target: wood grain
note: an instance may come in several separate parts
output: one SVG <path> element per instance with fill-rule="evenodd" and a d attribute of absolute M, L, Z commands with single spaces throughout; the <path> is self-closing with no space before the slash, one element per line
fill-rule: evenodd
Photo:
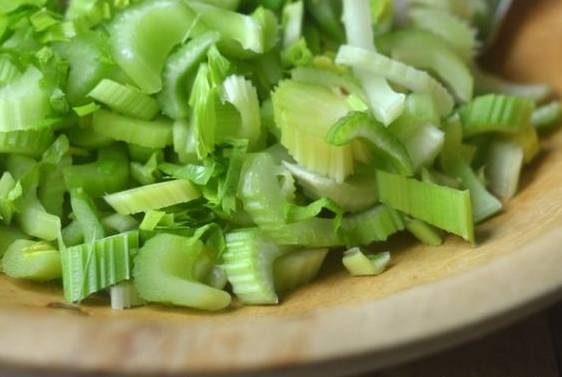
<path fill-rule="evenodd" d="M 540 158 L 527 168 L 520 194 L 506 206 L 505 212 L 478 228 L 478 247 L 471 247 L 457 238 L 450 238 L 443 247 L 433 248 L 413 244 L 408 240 L 383 246 L 393 248 L 394 261 L 389 271 L 375 278 L 350 278 L 343 272 L 326 269 L 320 279 L 306 288 L 283 297 L 282 305 L 275 307 L 241 307 L 235 304 L 229 311 L 213 314 L 156 306 L 123 312 L 109 311 L 104 298 L 94 298 L 79 308 L 64 304 L 59 287 L 17 282 L 5 277 L 0 277 L 0 362 L 9 365 L 65 370 L 163 374 L 168 373 L 240 373 L 270 371 L 319 374 L 357 371 L 417 356 L 478 335 L 546 304 L 560 295 L 562 286 L 562 134 L 558 132 L 545 142 Z M 536 0 L 531 11 L 522 1 L 525 17 L 512 19 L 518 26 L 507 25 L 510 35 L 495 51 L 492 66 L 513 79 L 547 81 L 562 93 L 562 3 L 558 0 Z"/>

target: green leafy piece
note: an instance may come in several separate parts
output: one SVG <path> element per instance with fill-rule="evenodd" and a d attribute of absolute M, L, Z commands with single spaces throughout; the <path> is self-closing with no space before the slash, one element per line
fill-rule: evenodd
<path fill-rule="evenodd" d="M 540 130 L 549 129 L 560 124 L 560 122 L 562 119 L 562 104 L 558 101 L 554 101 L 539 107 L 532 113 L 531 118 L 531 123 L 536 129 Z"/>
<path fill-rule="evenodd" d="M 342 230 L 347 243 L 353 245 L 368 245 L 374 242 L 385 241 L 392 235 L 400 231 L 404 230 L 405 225 L 402 216 L 396 211 L 390 207 L 380 204 L 363 212 L 343 217 Z"/>
<path fill-rule="evenodd" d="M 356 247 L 346 250 L 342 259 L 342 263 L 352 276 L 369 276 L 381 274 L 386 269 L 390 262 L 391 256 L 389 252 L 384 252 L 373 254 L 364 254 L 359 248 Z"/>
<path fill-rule="evenodd" d="M 223 266 L 224 270 L 236 296 L 245 304 L 259 305 L 268 304 L 278 304 L 278 299 L 274 285 L 273 264 L 275 260 L 282 252 L 275 243 L 266 237 L 258 229 L 247 229 L 230 233 L 226 235 L 227 245 L 227 250 L 223 257 L 224 261 Z"/>
<path fill-rule="evenodd" d="M 65 299 L 70 302 L 79 302 L 94 293 L 131 278 L 132 261 L 139 248 L 139 235 L 137 231 L 133 231 L 112 236 L 92 242 L 61 249 L 62 270 Z"/>
<path fill-rule="evenodd" d="M 145 212 L 152 209 L 158 209 L 168 207 L 176 204 L 188 202 L 196 199 L 200 197 L 200 192 L 189 182 L 185 180 L 174 180 L 172 181 L 162 182 L 149 185 L 141 186 L 128 190 L 111 194 L 104 196 L 105 201 L 118 213 L 124 215 L 133 214 L 141 212 Z"/>
<path fill-rule="evenodd" d="M 474 227 L 470 191 L 461 191 L 388 173 L 378 170 L 377 175 L 378 190 L 381 202 L 389 206 L 444 230 L 460 236 L 470 242 L 474 244 Z"/>
<path fill-rule="evenodd" d="M 276 259 L 273 266 L 274 285 L 276 292 L 282 292 L 294 289 L 309 283 L 317 276 L 322 265 L 330 249 L 324 248 L 322 249 L 308 249 L 295 251 L 282 255 Z"/>
<path fill-rule="evenodd" d="M 405 226 L 408 231 L 417 239 L 423 243 L 427 245 L 434 246 L 438 246 L 442 244 L 443 240 L 439 230 L 424 222 L 420 220 L 408 217 L 405 217 Z"/>
<path fill-rule="evenodd" d="M 61 260 L 59 251 L 48 243 L 41 241 L 34 241 L 22 239 L 17 239 L 7 249 L 2 259 L 2 268 L 4 273 L 13 278 L 44 282 L 60 278 L 62 276 L 61 265 Z"/>
<path fill-rule="evenodd" d="M 141 298 L 150 302 L 156 302 L 213 311 L 224 309 L 230 304 L 231 298 L 228 293 L 204 284 L 197 279 L 197 263 L 205 253 L 205 246 L 200 240 L 161 233 L 146 242 L 135 259 L 134 276 L 134 284 Z"/>

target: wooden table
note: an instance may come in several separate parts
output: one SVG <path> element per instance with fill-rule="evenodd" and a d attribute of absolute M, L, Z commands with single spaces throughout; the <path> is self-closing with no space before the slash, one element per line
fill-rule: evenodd
<path fill-rule="evenodd" d="M 386 370 L 365 375 L 360 377 L 562 377 L 562 302 L 557 305 L 545 311 L 523 321 L 482 338 L 445 352 L 403 365 L 397 366 Z"/>

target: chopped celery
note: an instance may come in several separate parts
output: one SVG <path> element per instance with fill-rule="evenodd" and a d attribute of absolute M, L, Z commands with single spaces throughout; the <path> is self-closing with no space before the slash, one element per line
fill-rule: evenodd
<path fill-rule="evenodd" d="M 0 258 L 3 256 L 9 246 L 15 241 L 19 239 L 25 239 L 28 237 L 15 227 L 11 227 L 0 225 Z"/>
<path fill-rule="evenodd" d="M 553 92 L 552 88 L 546 85 L 530 84 L 519 84 L 506 81 L 489 73 L 483 71 L 476 68 L 473 71 L 477 94 L 488 94 L 495 93 L 510 96 L 521 97 L 529 99 L 536 102 L 541 102 L 551 96 Z"/>
<path fill-rule="evenodd" d="M 194 269 L 200 256 L 204 251 L 204 244 L 200 241 L 169 234 L 162 233 L 148 240 L 140 250 L 136 259 L 133 273 L 135 286 L 141 298 L 147 301 L 184 306 L 211 311 L 223 309 L 230 304 L 231 298 L 227 292 L 206 285 L 198 281 L 194 275 Z"/>
<path fill-rule="evenodd" d="M 389 252 L 384 252 L 373 254 L 364 254 L 359 248 L 355 247 L 346 251 L 341 261 L 350 274 L 354 276 L 364 276 L 377 275 L 381 273 L 386 269 L 390 262 L 391 257 Z"/>
<path fill-rule="evenodd" d="M 131 281 L 124 281 L 110 287 L 111 308 L 115 310 L 121 310 L 143 305 L 144 305 L 144 301 L 138 297 L 138 292 L 137 294 L 136 289 Z"/>
<path fill-rule="evenodd" d="M 523 165 L 524 153 L 522 147 L 515 143 L 505 140 L 498 140 L 493 142 L 489 149 L 487 162 L 485 168 L 486 177 L 490 188 L 496 195 L 502 199 L 507 200 L 514 196 L 517 190 L 521 171 Z"/>
<path fill-rule="evenodd" d="M 317 276 L 322 265 L 328 253 L 329 249 L 324 248 L 322 249 L 308 249 L 295 251 L 281 256 L 275 260 L 273 267 L 274 285 L 276 292 L 282 292 L 294 289 L 309 283 Z"/>
<path fill-rule="evenodd" d="M 45 127 L 37 129 L 31 129 L 0 132 L 0 153 L 12 153 L 33 156 L 37 156 L 47 149 L 47 147 L 53 142 L 53 131 L 48 128 Z"/>
<path fill-rule="evenodd" d="M 402 216 L 396 211 L 390 207 L 380 204 L 360 213 L 344 217 L 342 223 L 342 230 L 348 244 L 359 245 L 368 245 L 376 241 L 386 241 L 388 237 L 404 229 L 404 222 Z"/>
<path fill-rule="evenodd" d="M 240 113 L 242 122 L 241 127 L 236 137 L 241 138 L 249 139 L 251 144 L 254 145 L 259 141 L 261 134 L 261 123 L 259 103 L 256 90 L 252 83 L 240 76 L 233 75 L 226 78 L 223 84 L 224 98 L 226 101 L 232 103 Z"/>
<path fill-rule="evenodd" d="M 341 246 L 345 244 L 343 237 L 338 232 L 339 221 L 335 219 L 313 217 L 308 219 L 288 224 L 279 225 L 274 227 L 269 227 L 265 229 L 268 237 L 272 239 L 276 244 L 283 246 L 300 246 L 314 248 L 332 247 Z"/>
<path fill-rule="evenodd" d="M 282 15 L 283 33 L 283 47 L 287 49 L 294 45 L 301 38 L 303 25 L 304 13 L 304 6 L 302 0 L 299 0 L 294 2 L 288 2 L 283 9 Z"/>
<path fill-rule="evenodd" d="M 424 222 L 420 220 L 412 218 L 406 217 L 405 221 L 405 225 L 406 229 L 420 241 L 427 245 L 434 246 L 438 246 L 442 244 L 443 240 L 439 230 Z"/>
<path fill-rule="evenodd" d="M 97 213 L 97 210 L 91 198 L 80 188 L 70 190 L 70 197 L 72 209 L 74 217 L 80 226 L 84 240 L 84 242 L 88 244 L 94 241 L 104 237 L 104 230 Z"/>
<path fill-rule="evenodd" d="M 59 251 L 48 243 L 41 241 L 35 241 L 19 239 L 11 244 L 7 249 L 2 259 L 2 268 L 4 273 L 13 278 L 23 279 L 42 282 L 57 279 L 61 277 L 61 260 Z"/>
<path fill-rule="evenodd" d="M 537 108 L 532 114 L 531 119 L 531 124 L 539 130 L 548 129 L 554 126 L 559 125 L 562 118 L 562 108 L 561 103 L 557 101 L 554 101 L 547 104 Z"/>
<path fill-rule="evenodd" d="M 101 219 L 103 226 L 107 229 L 111 231 L 119 233 L 123 233 L 134 229 L 138 227 L 139 225 L 138 221 L 133 217 L 126 215 L 122 215 L 115 213 L 105 217 Z"/>

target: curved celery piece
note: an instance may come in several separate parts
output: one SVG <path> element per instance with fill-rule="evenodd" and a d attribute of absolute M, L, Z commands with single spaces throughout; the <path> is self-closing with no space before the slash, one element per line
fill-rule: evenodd
<path fill-rule="evenodd" d="M 337 43 L 342 43 L 345 39 L 345 33 L 342 25 L 340 21 L 341 19 L 341 5 L 336 2 L 320 0 L 305 0 L 305 8 L 308 13 L 323 32 Z"/>
<path fill-rule="evenodd" d="M 430 33 L 414 29 L 397 31 L 384 37 L 382 43 L 389 52 L 393 58 L 420 69 L 434 72 L 452 91 L 461 102 L 466 102 L 471 100 L 473 96 L 473 89 L 474 85 L 472 75 L 468 67 L 462 59 L 456 55 L 442 39 Z"/>
<path fill-rule="evenodd" d="M 222 266 L 232 287 L 235 294 L 243 303 L 256 305 L 271 304 L 278 304 L 278 298 L 274 287 L 273 264 L 276 258 L 281 255 L 281 251 L 275 243 L 266 237 L 258 229 L 247 229 L 233 232 L 226 235 L 227 251 L 223 256 L 224 262 Z"/>
<path fill-rule="evenodd" d="M 124 281 L 110 287 L 111 307 L 114 310 L 122 310 L 130 308 L 137 306 L 141 306 L 145 304 L 145 301 L 140 298 L 134 286 L 132 281 Z"/>
<path fill-rule="evenodd" d="M 82 188 L 88 194 L 93 197 L 99 197 L 107 193 L 111 193 L 125 189 L 128 185 L 129 179 L 129 164 L 126 151 L 118 146 L 104 148 L 99 150 L 97 161 L 88 164 L 78 165 L 72 165 L 64 168 L 63 173 L 66 184 L 69 189 L 76 188 Z"/>
<path fill-rule="evenodd" d="M 287 49 L 296 43 L 301 38 L 304 18 L 304 5 L 302 0 L 299 0 L 285 5 L 282 11 L 282 22 L 283 48 Z"/>
<path fill-rule="evenodd" d="M 63 217 L 64 196 L 67 190 L 66 184 L 64 178 L 64 168 L 71 165 L 73 159 L 66 154 L 58 164 L 47 164 L 43 163 L 41 168 L 39 184 L 37 193 L 39 199 L 47 211 L 48 212 L 59 217 Z"/>
<path fill-rule="evenodd" d="M 78 221 L 74 220 L 63 228 L 61 232 L 62 240 L 65 246 L 66 247 L 78 245 L 84 242 L 84 236 L 82 232 L 82 228 Z"/>
<path fill-rule="evenodd" d="M 19 239 L 11 244 L 6 251 L 2 259 L 2 268 L 4 273 L 10 277 L 15 278 L 43 282 L 60 278 L 62 275 L 60 254 L 58 250 L 49 244 L 43 241 L 35 241 Z"/>
<path fill-rule="evenodd" d="M 367 100 L 359 81 L 352 76 L 338 73 L 331 70 L 311 67 L 298 67 L 293 69 L 290 73 L 293 80 L 306 83 L 326 86 L 329 87 L 339 87 L 344 89 L 348 93 L 353 94 L 363 100 Z"/>
<path fill-rule="evenodd" d="M 174 119 L 186 118 L 189 114 L 188 100 L 189 98 L 188 81 L 191 75 L 195 74 L 198 64 L 203 61 L 209 48 L 220 39 L 220 35 L 215 32 L 209 32 L 194 38 L 185 44 L 181 46 L 169 56 L 165 64 L 162 75 L 162 90 L 158 96 L 158 101 L 164 114 Z"/>
<path fill-rule="evenodd" d="M 103 79 L 89 92 L 88 96 L 106 105 L 112 110 L 125 115 L 145 120 L 149 120 L 155 117 L 159 111 L 158 104 L 156 100 L 149 96 L 140 92 L 138 89 L 131 86 L 127 86 L 108 79 Z"/>
<path fill-rule="evenodd" d="M 413 135 L 402 141 L 410 157 L 413 162 L 414 170 L 417 171 L 422 167 L 432 165 L 435 159 L 442 149 L 444 142 L 445 136 L 444 132 L 435 126 L 428 124 L 420 127 Z"/>
<path fill-rule="evenodd" d="M 524 153 L 522 147 L 512 141 L 502 140 L 496 140 L 489 147 L 487 160 L 485 168 L 485 173 L 490 190 L 500 198 L 504 200 L 510 199 L 516 194 L 524 158 Z"/>
<path fill-rule="evenodd" d="M 0 153 L 13 153 L 35 157 L 41 155 L 49 146 L 54 141 L 53 131 L 43 126 L 42 128 L 0 132 Z"/>
<path fill-rule="evenodd" d="M 130 7 L 117 15 L 110 26 L 110 44 L 114 59 L 121 68 L 135 83 L 141 90 L 149 94 L 155 93 L 161 90 L 162 86 L 161 72 L 167 57 L 174 46 L 184 41 L 198 21 L 195 12 L 184 2 L 180 0 L 148 0 Z"/>
<path fill-rule="evenodd" d="M 530 100 L 518 97 L 498 95 L 487 95 L 476 97 L 473 101 L 460 108 L 459 112 L 463 127 L 463 136 L 468 137 L 484 133 L 494 132 L 507 133 L 517 133 L 525 130 L 529 126 L 530 118 L 535 107 L 534 103 Z"/>
<path fill-rule="evenodd" d="M 279 31 L 278 18 L 276 14 L 262 5 L 260 6 L 252 12 L 251 17 L 258 22 L 262 31 L 263 36 L 264 40 L 264 52 L 269 52 L 278 44 L 279 40 Z"/>
<path fill-rule="evenodd" d="M 400 231 L 404 230 L 405 225 L 402 216 L 396 211 L 390 207 L 380 204 L 363 212 L 351 215 L 345 216 L 342 221 L 342 231 L 348 244 L 353 245 L 368 245 L 376 241 L 386 241 L 392 235 Z"/>
<path fill-rule="evenodd" d="M 99 218 L 95 205 L 90 197 L 86 194 L 82 188 L 78 188 L 70 191 L 70 199 L 72 210 L 74 217 L 80 226 L 85 243 L 90 243 L 96 240 L 104 237 L 104 230 Z"/>
<path fill-rule="evenodd" d="M 274 227 L 268 227 L 264 229 L 268 237 L 272 239 L 277 244 L 283 246 L 289 246 L 313 248 L 333 247 L 345 245 L 345 241 L 338 232 L 339 223 L 338 219 L 333 219 L 313 217 L 308 219 L 288 224 L 279 225 Z"/>
<path fill-rule="evenodd" d="M 10 245 L 15 241 L 19 239 L 26 239 L 29 237 L 26 235 L 17 228 L 8 226 L 0 225 L 0 259 L 2 257 Z"/>
<path fill-rule="evenodd" d="M 377 175 L 378 190 L 381 202 L 389 206 L 444 230 L 460 236 L 470 242 L 474 244 L 474 223 L 472 213 L 471 197 L 469 191 L 461 191 L 388 173 L 378 170 Z"/>
<path fill-rule="evenodd" d="M 354 139 L 360 139 L 364 141 L 374 148 L 376 154 L 388 160 L 394 169 L 401 174 L 406 175 L 413 175 L 413 167 L 411 159 L 403 144 L 388 130 L 381 124 L 370 118 L 368 114 L 363 112 L 352 112 L 347 115 L 336 122 L 326 135 L 326 141 L 331 144 L 339 146 L 351 143 Z"/>
<path fill-rule="evenodd" d="M 224 80 L 223 87 L 223 99 L 233 105 L 240 112 L 241 118 L 241 128 L 238 133 L 237 137 L 248 139 L 251 145 L 255 145 L 259 140 L 261 136 L 261 122 L 259 102 L 256 89 L 250 81 L 241 76 L 231 75 Z"/>
<path fill-rule="evenodd" d="M 138 228 L 139 224 L 137 220 L 133 217 L 128 215 L 122 215 L 115 213 L 101 219 L 102 224 L 107 231 L 121 233 L 129 231 Z"/>
<path fill-rule="evenodd" d="M 408 217 L 405 217 L 405 226 L 408 231 L 417 239 L 423 243 L 427 245 L 434 246 L 438 246 L 442 244 L 443 240 L 439 230 L 424 222 L 420 220 Z"/>
<path fill-rule="evenodd" d="M 127 232 L 79 245 L 61 249 L 63 283 L 65 299 L 70 302 L 79 302 L 94 293 L 131 278 L 132 261 L 139 248 L 139 235 L 137 231 Z"/>
<path fill-rule="evenodd" d="M 63 58 L 69 62 L 69 75 L 66 83 L 65 92 L 71 105 L 75 106 L 84 105 L 90 102 L 86 95 L 104 78 L 116 76 L 117 67 L 111 58 L 110 52 L 108 48 L 108 38 L 101 32 L 87 31 L 66 42 L 57 43 L 54 46 L 55 51 Z"/>
<path fill-rule="evenodd" d="M 106 147 L 114 143 L 114 140 L 108 137 L 102 135 L 94 131 L 90 124 L 83 127 L 79 126 L 77 127 L 73 127 L 66 131 L 66 136 L 67 135 L 72 145 L 83 148 L 91 149 L 95 149 L 99 148 Z"/>
<path fill-rule="evenodd" d="M 344 252 L 342 263 L 352 276 L 369 276 L 381 274 L 386 269 L 390 262 L 391 256 L 389 252 L 384 252 L 372 254 L 364 254 L 357 246 Z"/>
<path fill-rule="evenodd" d="M 35 129 L 43 127 L 42 123 L 51 111 L 47 93 L 41 86 L 41 80 L 44 78 L 43 73 L 33 66 L 29 66 L 25 72 L 16 80 L 0 89 L 0 132 L 5 132 L 23 130 Z"/>
<path fill-rule="evenodd" d="M 172 144 L 172 124 L 169 120 L 162 118 L 157 119 L 153 121 L 148 121 L 136 119 L 109 112 L 104 110 L 100 110 L 93 114 L 93 122 L 92 126 L 95 132 L 118 141 L 122 141 L 150 148 L 156 148 L 160 149 Z"/>
<path fill-rule="evenodd" d="M 218 94 L 217 89 L 213 84 L 211 78 L 211 72 L 207 63 L 204 63 L 199 65 L 192 87 L 189 104 L 192 108 L 191 125 L 191 129 L 193 140 L 194 151 L 199 159 L 203 159 L 214 150 L 216 141 L 217 127 L 217 116 L 216 111 L 218 99 Z"/>
<path fill-rule="evenodd" d="M 502 205 L 494 196 L 489 193 L 480 181 L 469 164 L 459 152 L 462 145 L 462 130 L 461 126 L 455 118 L 448 122 L 445 128 L 446 135 L 444 147 L 440 157 L 440 163 L 445 173 L 461 180 L 462 186 L 470 191 L 474 220 L 476 224 L 502 210 Z"/>
<path fill-rule="evenodd" d="M 452 97 L 444 87 L 436 80 L 432 78 L 429 74 L 375 52 L 370 51 L 356 47 L 345 45 L 339 49 L 336 59 L 336 63 L 362 69 L 378 74 L 395 83 L 416 92 L 431 94 L 435 100 L 441 115 L 448 115 L 452 110 L 454 105 L 454 101 Z"/>
<path fill-rule="evenodd" d="M 366 167 L 359 170 L 355 175 L 340 183 L 332 179 L 321 176 L 302 167 L 297 164 L 292 164 L 287 162 L 283 162 L 284 167 L 296 178 L 298 182 L 303 188 L 307 196 L 315 199 L 319 199 L 325 197 L 331 199 L 343 209 L 352 212 L 357 212 L 368 208 L 375 204 L 377 200 L 376 183 L 374 170 Z"/>
<path fill-rule="evenodd" d="M 522 148 L 524 159 L 524 163 L 530 163 L 538 154 L 541 148 L 537 130 L 530 124 L 519 132 L 512 134 L 505 135 L 504 137 L 506 140 L 514 142 Z"/>
<path fill-rule="evenodd" d="M 322 265 L 330 249 L 324 248 L 322 249 L 308 249 L 295 251 L 281 256 L 275 260 L 273 265 L 274 287 L 277 292 L 282 292 L 294 289 L 309 283 L 317 276 Z"/>
<path fill-rule="evenodd" d="M 205 246 L 201 241 L 169 234 L 161 233 L 146 242 L 135 259 L 135 265 L 133 273 L 135 286 L 141 298 L 150 302 L 157 302 L 213 311 L 224 309 L 231 303 L 231 297 L 227 292 L 208 286 L 196 280 L 195 275 L 195 265 Z"/>
<path fill-rule="evenodd" d="M 443 10 L 420 7 L 413 7 L 408 14 L 413 25 L 417 28 L 428 31 L 446 40 L 456 53 L 466 61 L 470 61 L 475 55 L 479 47 L 479 44 L 476 38 L 476 30 L 471 27 L 469 23 L 456 15 Z"/>
<path fill-rule="evenodd" d="M 531 123 L 536 129 L 541 130 L 548 129 L 554 126 L 559 125 L 562 118 L 562 104 L 558 101 L 554 101 L 539 107 L 532 113 L 531 119 Z"/>
<path fill-rule="evenodd" d="M 4 224 L 9 225 L 11 224 L 13 216 L 17 208 L 17 203 L 23 194 L 23 189 L 21 183 L 16 181 L 10 172 L 6 170 L 0 178 L 0 219 Z"/>
<path fill-rule="evenodd" d="M 124 215 L 133 214 L 141 212 L 145 212 L 152 209 L 158 209 L 177 204 L 188 202 L 199 198 L 201 194 L 189 181 L 183 180 L 173 180 L 144 186 L 140 186 L 126 191 L 118 192 L 104 196 L 105 201 L 118 213 Z"/>
<path fill-rule="evenodd" d="M 475 82 L 476 92 L 481 95 L 495 93 L 511 96 L 527 98 L 538 103 L 542 102 L 553 94 L 553 90 L 551 86 L 536 84 L 527 84 L 515 83 L 507 81 L 490 73 L 484 71 L 474 66 L 473 70 L 473 74 Z"/>
<path fill-rule="evenodd" d="M 396 119 L 393 123 L 388 126 L 389 130 L 401 140 L 406 140 L 417 133 L 420 128 L 429 124 L 434 125 L 439 125 L 441 118 L 434 100 L 430 95 L 423 93 L 411 93 L 406 100 L 405 107 L 400 117 Z"/>

